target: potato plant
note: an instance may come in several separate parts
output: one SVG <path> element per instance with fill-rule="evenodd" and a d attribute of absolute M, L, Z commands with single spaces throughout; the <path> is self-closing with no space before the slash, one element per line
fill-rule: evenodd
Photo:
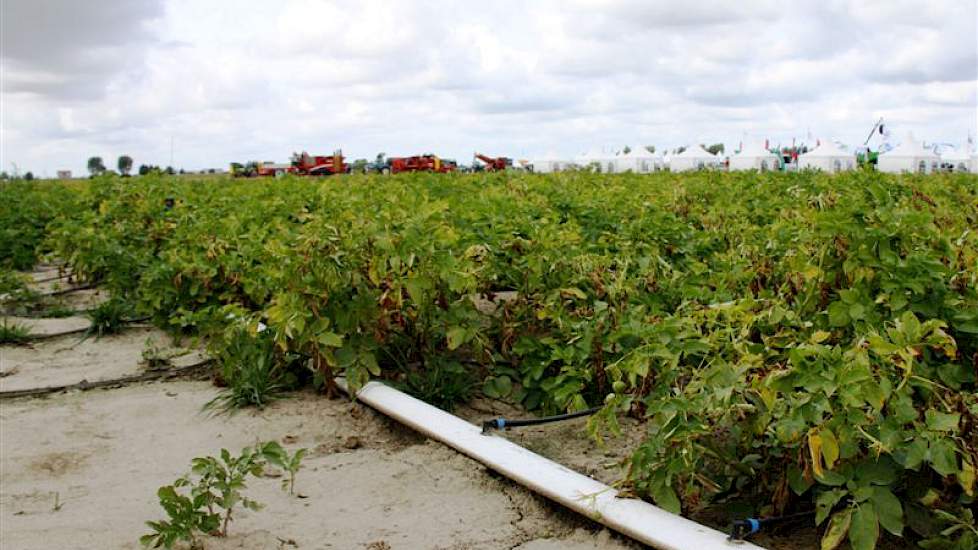
<path fill-rule="evenodd" d="M 596 438 L 615 430 L 620 413 L 644 418 L 649 434 L 623 467 L 623 486 L 677 513 L 737 504 L 762 517 L 807 511 L 824 532 L 823 546 L 883 547 L 896 536 L 933 548 L 973 547 L 978 431 L 978 178 L 968 175 L 894 176 L 865 172 L 831 175 L 804 172 L 607 175 L 585 173 L 368 176 L 313 180 L 191 182 L 150 175 L 135 185 L 105 176 L 76 191 L 80 211 L 48 221 L 42 246 L 70 262 L 75 273 L 97 280 L 173 331 L 205 334 L 226 358 L 224 380 L 250 397 L 239 403 L 262 403 L 284 377 L 331 390 L 333 375 L 344 374 L 355 387 L 372 378 L 386 378 L 447 407 L 474 387 L 546 414 L 607 404 L 589 425 Z M 249 322 L 267 364 L 255 373 L 247 341 L 232 337 L 241 318 Z"/>

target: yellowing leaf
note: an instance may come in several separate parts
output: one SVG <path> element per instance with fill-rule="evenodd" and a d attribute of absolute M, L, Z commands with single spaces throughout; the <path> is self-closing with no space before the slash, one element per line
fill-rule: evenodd
<path fill-rule="evenodd" d="M 976 469 L 969 461 L 962 461 L 962 467 L 960 472 L 957 477 L 963 489 L 968 496 L 975 496 Z"/>
<path fill-rule="evenodd" d="M 822 457 L 822 436 L 816 431 L 811 431 L 808 435 L 808 443 L 814 474 L 817 476 L 823 476 Z"/>
<path fill-rule="evenodd" d="M 342 336 L 332 332 L 326 332 L 318 336 L 320 337 L 318 339 L 322 345 L 330 347 L 338 348 L 342 346 Z"/>
<path fill-rule="evenodd" d="M 851 523 L 852 513 L 851 507 L 834 514 L 831 518 L 827 528 L 821 540 L 821 550 L 834 550 L 840 546 L 848 532 Z"/>
<path fill-rule="evenodd" d="M 561 296 L 565 298 L 573 297 L 579 299 L 586 299 L 587 295 L 582 291 L 574 286 L 569 288 L 564 288 L 560 289 Z"/>
<path fill-rule="evenodd" d="M 822 441 L 822 447 L 821 451 L 824 459 L 826 468 L 831 469 L 839 458 L 840 452 L 838 440 L 833 432 L 827 428 L 823 428 L 820 430 L 820 434 Z"/>
<path fill-rule="evenodd" d="M 461 346 L 466 340 L 467 336 L 466 329 L 462 327 L 454 327 L 448 330 L 447 335 L 448 347 L 450 350 L 454 350 Z"/>
<path fill-rule="evenodd" d="M 764 404 L 768 410 L 772 410 L 775 405 L 777 397 L 777 390 L 766 386 L 763 386 L 757 390 Z"/>
<path fill-rule="evenodd" d="M 831 332 L 823 331 L 819 330 L 812 334 L 811 338 L 811 342 L 815 344 L 821 343 L 826 340 L 831 336 Z"/>

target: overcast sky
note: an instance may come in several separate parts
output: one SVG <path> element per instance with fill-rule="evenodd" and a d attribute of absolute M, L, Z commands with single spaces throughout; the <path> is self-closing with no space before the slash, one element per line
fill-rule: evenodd
<path fill-rule="evenodd" d="M 169 164 L 172 138 L 174 166 L 187 168 L 226 167 L 231 160 L 286 160 L 293 150 L 327 153 L 340 147 L 349 158 L 434 152 L 469 164 L 474 151 L 523 158 L 652 144 L 661 150 L 693 142 L 735 144 L 743 138 L 785 143 L 808 134 L 859 144 L 880 116 L 900 138 L 910 130 L 921 140 L 959 142 L 978 131 L 978 0 L 861 1 L 581 0 L 469 2 L 409 0 L 372 1 L 2 0 L 2 120 L 0 130 L 1 167 L 50 175 L 62 167 L 83 173 L 87 157 L 99 154 L 111 168 L 120 154 L 131 154 L 137 163 Z"/>

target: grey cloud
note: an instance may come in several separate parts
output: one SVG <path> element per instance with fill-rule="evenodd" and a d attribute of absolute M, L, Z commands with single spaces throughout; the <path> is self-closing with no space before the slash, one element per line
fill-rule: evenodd
<path fill-rule="evenodd" d="M 107 81 L 118 72 L 129 69 L 140 60 L 145 49 L 154 39 L 143 23 L 163 16 L 163 0 L 123 2 L 108 0 L 4 0 L 0 20 L 0 52 L 4 67 L 4 90 L 11 93 L 24 92 L 62 99 L 93 99 L 102 95 Z"/>
<path fill-rule="evenodd" d="M 732 3 L 721 0 L 706 0 L 698 2 L 691 2 L 687 0 L 674 0 L 650 2 L 645 0 L 629 0 L 611 3 L 599 1 L 579 0 L 570 3 L 571 9 L 582 24 L 587 24 L 588 19 L 623 24 L 632 27 L 650 28 L 671 27 L 699 27 L 742 22 L 746 20 L 767 17 L 773 19 L 779 17 L 778 4 L 771 0 Z M 606 31 L 610 30 L 607 25 L 602 25 Z"/>
<path fill-rule="evenodd" d="M 787 8 L 780 2 L 585 0 L 500 1 L 476 8 L 465 2 L 345 0 L 272 4 L 257 0 L 228 0 L 203 6 L 191 0 L 126 1 L 2 0 L 3 4 L 4 158 L 41 167 L 83 166 L 85 155 L 131 153 L 139 162 L 168 163 L 170 135 L 175 136 L 178 165 L 207 167 L 250 158 L 281 159 L 295 148 L 330 150 L 341 146 L 349 156 L 430 151 L 465 159 L 473 149 L 512 156 L 644 142 L 666 147 L 693 141 L 740 140 L 743 131 L 791 136 L 812 124 L 840 136 L 861 140 L 875 117 L 948 139 L 974 128 L 975 110 L 961 86 L 976 79 L 975 7 L 959 0 L 919 2 L 826 0 Z"/>
<path fill-rule="evenodd" d="M 475 102 L 476 109 L 480 112 L 488 114 L 499 114 L 528 113 L 565 110 L 571 107 L 572 103 L 568 98 L 546 95 L 525 95 L 519 94 L 503 96 L 495 93 L 494 96 L 481 99 Z"/>
<path fill-rule="evenodd" d="M 933 59 L 924 64 L 904 65 L 888 65 L 882 62 L 872 69 L 868 76 L 870 81 L 886 83 L 901 83 L 922 84 L 930 82 L 960 82 L 978 79 L 978 51 L 970 54 L 958 55 L 951 54 L 941 59 Z"/>

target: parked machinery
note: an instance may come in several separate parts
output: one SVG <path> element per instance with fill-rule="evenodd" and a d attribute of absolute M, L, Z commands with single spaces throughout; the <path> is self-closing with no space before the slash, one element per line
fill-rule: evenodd
<path fill-rule="evenodd" d="M 513 166 L 513 161 L 511 158 L 503 157 L 489 157 L 480 153 L 475 153 L 474 158 L 482 162 L 484 164 L 480 167 L 477 163 L 473 162 L 473 166 L 476 171 L 484 170 L 485 171 L 503 171 Z"/>
<path fill-rule="evenodd" d="M 375 159 L 375 161 L 367 163 L 364 167 L 363 172 L 366 174 L 372 173 L 385 174 L 385 175 L 390 173 L 390 166 L 385 153 L 378 153 Z"/>
<path fill-rule="evenodd" d="M 337 150 L 330 156 L 311 155 L 304 151 L 301 153 L 293 153 L 291 161 L 291 168 L 289 172 L 299 175 L 322 176 L 343 173 L 348 173 L 349 169 L 345 162 L 341 150 Z"/>
<path fill-rule="evenodd" d="M 251 161 L 244 164 L 233 162 L 230 165 L 230 173 L 232 177 L 254 177 L 258 175 L 258 167 L 259 163 L 255 161 Z"/>
<path fill-rule="evenodd" d="M 424 172 L 447 173 L 457 171 L 457 164 L 454 160 L 446 159 L 442 159 L 435 155 L 431 154 L 425 154 L 408 157 L 393 157 L 387 158 L 385 166 L 379 170 L 383 173 L 395 174 L 405 172 Z"/>
<path fill-rule="evenodd" d="M 243 164 L 239 163 L 231 163 L 230 170 L 233 177 L 277 177 L 289 174 L 308 176 L 323 176 L 349 172 L 349 166 L 345 163 L 342 151 L 338 150 L 330 156 L 311 155 L 307 152 L 293 153 L 290 164 L 276 163 L 269 161 L 263 162 L 253 161 Z"/>

